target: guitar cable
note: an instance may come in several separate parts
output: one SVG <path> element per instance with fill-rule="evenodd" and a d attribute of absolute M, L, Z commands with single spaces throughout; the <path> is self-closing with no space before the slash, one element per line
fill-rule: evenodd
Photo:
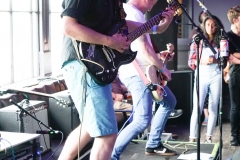
<path fill-rule="evenodd" d="M 165 87 L 160 86 L 162 85 L 154 84 L 150 83 L 145 89 L 141 95 L 137 103 L 138 104 L 142 98 L 144 93 L 147 89 L 150 89 L 152 91 L 154 91 L 149 88 L 149 86 L 152 86 L 152 89 L 156 90 L 157 89 L 157 85 L 158 86 L 163 90 L 165 94 L 161 96 L 167 96 L 167 94 L 164 88 Z M 132 112 L 129 117 L 123 125 L 119 131 L 118 134 L 119 135 L 121 131 L 125 128 L 125 126 L 129 121 L 132 117 L 135 111 L 134 105 L 132 108 L 133 108 Z M 155 102 L 160 102 L 158 101 L 152 100 Z"/>
<path fill-rule="evenodd" d="M 82 80 L 84 85 L 82 87 L 83 94 L 82 95 L 82 99 L 83 101 L 81 107 L 81 112 L 82 114 L 80 122 L 81 123 L 79 133 L 78 143 L 79 141 L 78 146 L 78 159 L 80 159 L 80 145 L 79 147 L 81 140 L 82 127 L 84 116 L 84 109 L 86 105 L 86 91 L 87 85 L 85 84 L 87 84 L 86 80 L 86 76 L 87 70 L 84 66 L 83 68 L 85 75 L 84 73 L 83 78 Z"/>

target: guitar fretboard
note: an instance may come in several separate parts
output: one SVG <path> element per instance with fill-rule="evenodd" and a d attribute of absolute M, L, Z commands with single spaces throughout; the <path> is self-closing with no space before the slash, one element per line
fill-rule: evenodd
<path fill-rule="evenodd" d="M 145 33 L 155 25 L 156 25 L 163 19 L 162 14 L 162 12 L 158 14 L 153 17 L 147 22 L 143 24 L 134 31 L 128 34 L 127 36 L 130 41 L 134 41 L 135 39 L 139 37 Z"/>

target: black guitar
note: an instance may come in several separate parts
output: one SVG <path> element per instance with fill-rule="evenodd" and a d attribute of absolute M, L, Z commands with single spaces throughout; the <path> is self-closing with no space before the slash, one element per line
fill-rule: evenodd
<path fill-rule="evenodd" d="M 133 52 L 130 48 L 123 53 L 121 53 L 117 51 L 106 46 L 87 43 L 83 42 L 79 42 L 79 47 L 78 47 L 81 58 L 81 61 L 85 64 L 88 69 L 89 73 L 98 84 L 103 85 L 109 84 L 114 81 L 114 80 L 117 75 L 119 67 L 122 65 L 130 63 L 135 59 L 137 52 Z M 122 33 L 126 35 L 127 37 L 131 42 L 145 33 L 155 25 L 159 24 L 159 22 L 163 19 L 162 15 L 163 11 L 152 18 L 147 22 L 143 24 L 134 31 L 128 34 L 125 21 L 121 23 L 117 23 L 107 34 L 108 35 L 113 35 L 117 33 Z M 177 12 L 178 5 L 177 3 L 173 1 L 174 2 L 169 2 L 169 8 L 170 8 L 176 12 Z"/>

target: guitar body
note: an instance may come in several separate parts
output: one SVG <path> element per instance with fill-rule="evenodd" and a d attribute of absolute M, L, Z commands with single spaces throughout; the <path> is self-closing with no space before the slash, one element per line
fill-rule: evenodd
<path fill-rule="evenodd" d="M 117 76 L 118 70 L 121 65 L 130 63 L 135 59 L 137 52 L 132 52 L 130 48 L 124 52 L 122 53 L 108 47 L 101 45 L 97 45 L 88 43 L 80 42 L 79 46 L 79 50 L 81 55 L 82 61 L 86 66 L 88 69 L 89 73 L 98 84 L 103 85 L 109 84 L 113 82 L 116 76 Z M 108 34 L 109 36 L 113 35 L 117 33 L 127 34 L 127 31 L 122 29 L 124 25 L 125 24 L 117 23 Z"/>
<path fill-rule="evenodd" d="M 161 74 L 154 65 L 149 65 L 146 69 L 146 75 L 149 81 L 153 83 L 151 84 L 155 84 L 159 85 L 163 87 L 167 84 L 167 82 L 163 80 L 163 76 Z M 164 92 L 165 91 L 161 89 L 163 88 L 158 87 L 158 89 L 154 91 L 152 91 L 152 94 L 154 101 L 161 101 L 163 98 Z"/>
<path fill-rule="evenodd" d="M 122 65 L 130 63 L 135 59 L 137 52 L 132 52 L 130 48 L 123 53 L 121 53 L 115 50 L 105 46 L 101 45 L 91 44 L 83 42 L 80 42 L 78 49 L 81 57 L 81 61 L 85 64 L 88 69 L 89 73 L 96 82 L 101 85 L 104 85 L 112 83 L 117 75 L 119 67 Z M 120 33 L 127 36 L 128 40 L 132 42 L 133 41 L 137 38 L 145 33 L 155 25 L 157 25 L 162 19 L 162 12 L 153 17 L 147 22 L 138 27 L 137 29 L 130 33 L 128 33 L 128 29 L 125 20 L 114 25 L 109 31 L 106 35 L 112 36 L 113 35 L 117 33 Z M 169 0 L 169 8 L 175 10 L 179 8 L 178 3 L 175 2 L 171 0 Z"/>

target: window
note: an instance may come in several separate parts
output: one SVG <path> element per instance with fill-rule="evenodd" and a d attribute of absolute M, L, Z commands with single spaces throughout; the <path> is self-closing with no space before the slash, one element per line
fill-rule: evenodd
<path fill-rule="evenodd" d="M 45 65 L 51 69 L 47 69 L 53 72 L 59 72 L 61 68 L 61 51 L 62 39 L 60 17 L 62 0 L 46 0 L 42 1 L 36 0 L 4 0 L 0 2 L 0 45 L 0 86 L 17 82 L 36 77 L 40 75 L 41 63 L 40 59 L 41 57 L 40 53 L 41 53 L 43 49 L 42 40 L 43 35 L 47 35 L 50 42 L 48 42 L 50 47 L 48 52 L 50 52 L 51 56 L 51 62 L 44 62 L 44 64 L 48 63 L 52 65 Z M 42 6 L 40 5 L 45 5 L 49 5 L 49 9 L 44 13 L 40 13 Z M 40 3 L 45 2 L 42 4 Z M 41 25 L 46 24 L 48 25 Z"/>
<path fill-rule="evenodd" d="M 51 48 L 52 66 L 52 70 L 53 74 L 58 73 L 60 72 L 61 66 L 62 65 L 61 61 L 61 57 L 62 41 L 63 37 L 61 29 L 61 19 L 60 15 L 62 10 L 61 3 L 62 5 L 62 0 L 50 0 L 50 30 L 51 44 Z"/>

